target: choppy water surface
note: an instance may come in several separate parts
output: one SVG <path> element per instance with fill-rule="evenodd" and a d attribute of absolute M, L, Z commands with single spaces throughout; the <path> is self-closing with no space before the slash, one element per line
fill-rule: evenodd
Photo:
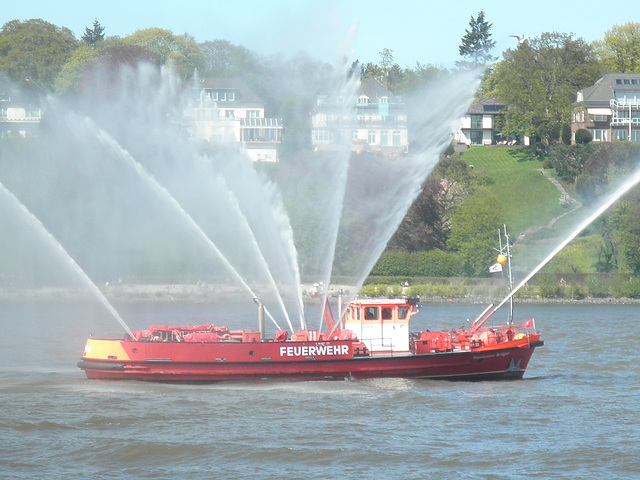
<path fill-rule="evenodd" d="M 76 366 L 87 335 L 122 335 L 119 325 L 93 305 L 74 302 L 0 302 L 3 332 L 0 336 L 0 478 L 5 479 L 244 479 L 320 479 L 383 478 L 404 479 L 637 478 L 640 473 L 640 356 L 632 340 L 640 314 L 640 306 L 523 306 L 516 309 L 516 318 L 522 322 L 533 315 L 547 345 L 536 350 L 523 381 L 462 383 L 396 379 L 363 381 L 222 383 L 207 385 L 158 384 L 139 382 L 88 381 Z M 231 306 L 139 303 L 116 306 L 132 329 L 166 323 L 226 323 L 235 327 L 253 327 L 253 305 Z M 461 326 L 464 319 L 477 317 L 483 306 L 426 305 L 414 324 L 414 329 L 444 326 Z M 216 322 L 217 312 L 230 319 Z"/>

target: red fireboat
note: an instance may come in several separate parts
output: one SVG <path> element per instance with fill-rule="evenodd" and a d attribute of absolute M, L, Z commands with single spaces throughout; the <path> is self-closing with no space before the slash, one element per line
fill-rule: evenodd
<path fill-rule="evenodd" d="M 132 332 L 117 340 L 91 338 L 87 340 L 82 359 L 78 365 L 90 379 L 126 379 L 163 382 L 205 382 L 268 379 L 293 380 L 332 380 L 394 377 L 459 380 L 521 379 L 535 349 L 543 345 L 532 318 L 518 327 L 511 322 L 498 326 L 484 326 L 492 314 L 490 305 L 469 327 L 450 330 L 410 332 L 410 320 L 420 309 L 417 299 L 358 300 L 350 302 L 336 322 L 329 307 L 325 309 L 326 333 L 314 330 L 301 330 L 289 336 L 287 331 L 277 331 L 272 338 L 266 338 L 264 324 L 264 308 L 258 299 L 258 330 L 231 330 L 224 326 L 212 325 L 186 326 L 151 326 L 148 330 Z"/>

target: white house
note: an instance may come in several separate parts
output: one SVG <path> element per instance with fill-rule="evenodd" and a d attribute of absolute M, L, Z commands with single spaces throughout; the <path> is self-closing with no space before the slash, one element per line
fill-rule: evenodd
<path fill-rule="evenodd" d="M 459 130 L 454 134 L 454 139 L 458 144 L 475 145 L 511 145 L 520 144 L 528 146 L 531 140 L 526 136 L 520 139 L 503 137 L 501 130 L 503 125 L 504 117 L 508 109 L 507 105 L 495 98 L 491 97 L 489 98 L 484 98 L 470 105 L 465 115 L 461 118 Z"/>
<path fill-rule="evenodd" d="M 193 105 L 185 111 L 185 120 L 194 137 L 209 141 L 228 141 L 240 143 L 254 162 L 277 162 L 279 146 L 282 140 L 283 128 L 282 118 L 266 118 L 265 113 L 265 104 L 251 89 L 238 79 L 231 79 L 207 79 L 197 80 L 192 90 L 193 98 Z"/>
<path fill-rule="evenodd" d="M 499 131 L 500 122 L 502 117 L 506 110 L 506 106 L 501 102 L 494 98 L 486 98 L 472 104 L 460 121 L 460 128 L 455 136 L 455 140 L 459 143 L 470 145 L 493 145 L 501 143 L 506 140 L 501 138 Z"/>

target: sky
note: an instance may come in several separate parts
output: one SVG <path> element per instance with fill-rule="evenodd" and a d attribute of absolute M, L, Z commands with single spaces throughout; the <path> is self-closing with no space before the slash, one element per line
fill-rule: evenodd
<path fill-rule="evenodd" d="M 123 37 L 143 28 L 159 27 L 180 35 L 186 33 L 200 42 L 222 39 L 264 55 L 283 54 L 288 57 L 302 51 L 314 58 L 336 64 L 343 60 L 379 63 L 381 51 L 386 48 L 393 52 L 394 60 L 402 67 L 415 67 L 417 62 L 450 69 L 460 59 L 458 48 L 471 18 L 484 9 L 486 20 L 492 23 L 491 35 L 496 44 L 493 54 L 498 57 L 504 49 L 516 47 L 517 41 L 509 35 L 537 37 L 544 32 L 571 33 L 589 42 L 603 39 L 606 32 L 614 26 L 640 20 L 640 15 L 633 16 L 630 12 L 637 11 L 638 0 L 618 0 L 613 8 L 607 7 L 600 1 L 565 2 L 556 0 L 540 0 L 536 2 L 447 0 L 328 0 L 324 1 L 292 0 L 187 0 L 182 2 L 161 0 L 67 0 L 63 3 L 50 0 L 5 1 L 0 12 L 0 22 L 40 18 L 59 27 L 67 27 L 79 38 L 96 18 L 104 28 L 106 35 Z"/>

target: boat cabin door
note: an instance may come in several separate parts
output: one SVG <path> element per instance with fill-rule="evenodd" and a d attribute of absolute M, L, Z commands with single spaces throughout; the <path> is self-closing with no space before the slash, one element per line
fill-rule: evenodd
<path fill-rule="evenodd" d="M 409 321 L 413 313 L 411 305 L 398 303 L 391 301 L 384 303 L 380 301 L 373 301 L 369 302 L 355 302 L 350 305 L 345 316 L 345 327 L 353 331 L 371 352 L 404 352 L 409 351 Z"/>

